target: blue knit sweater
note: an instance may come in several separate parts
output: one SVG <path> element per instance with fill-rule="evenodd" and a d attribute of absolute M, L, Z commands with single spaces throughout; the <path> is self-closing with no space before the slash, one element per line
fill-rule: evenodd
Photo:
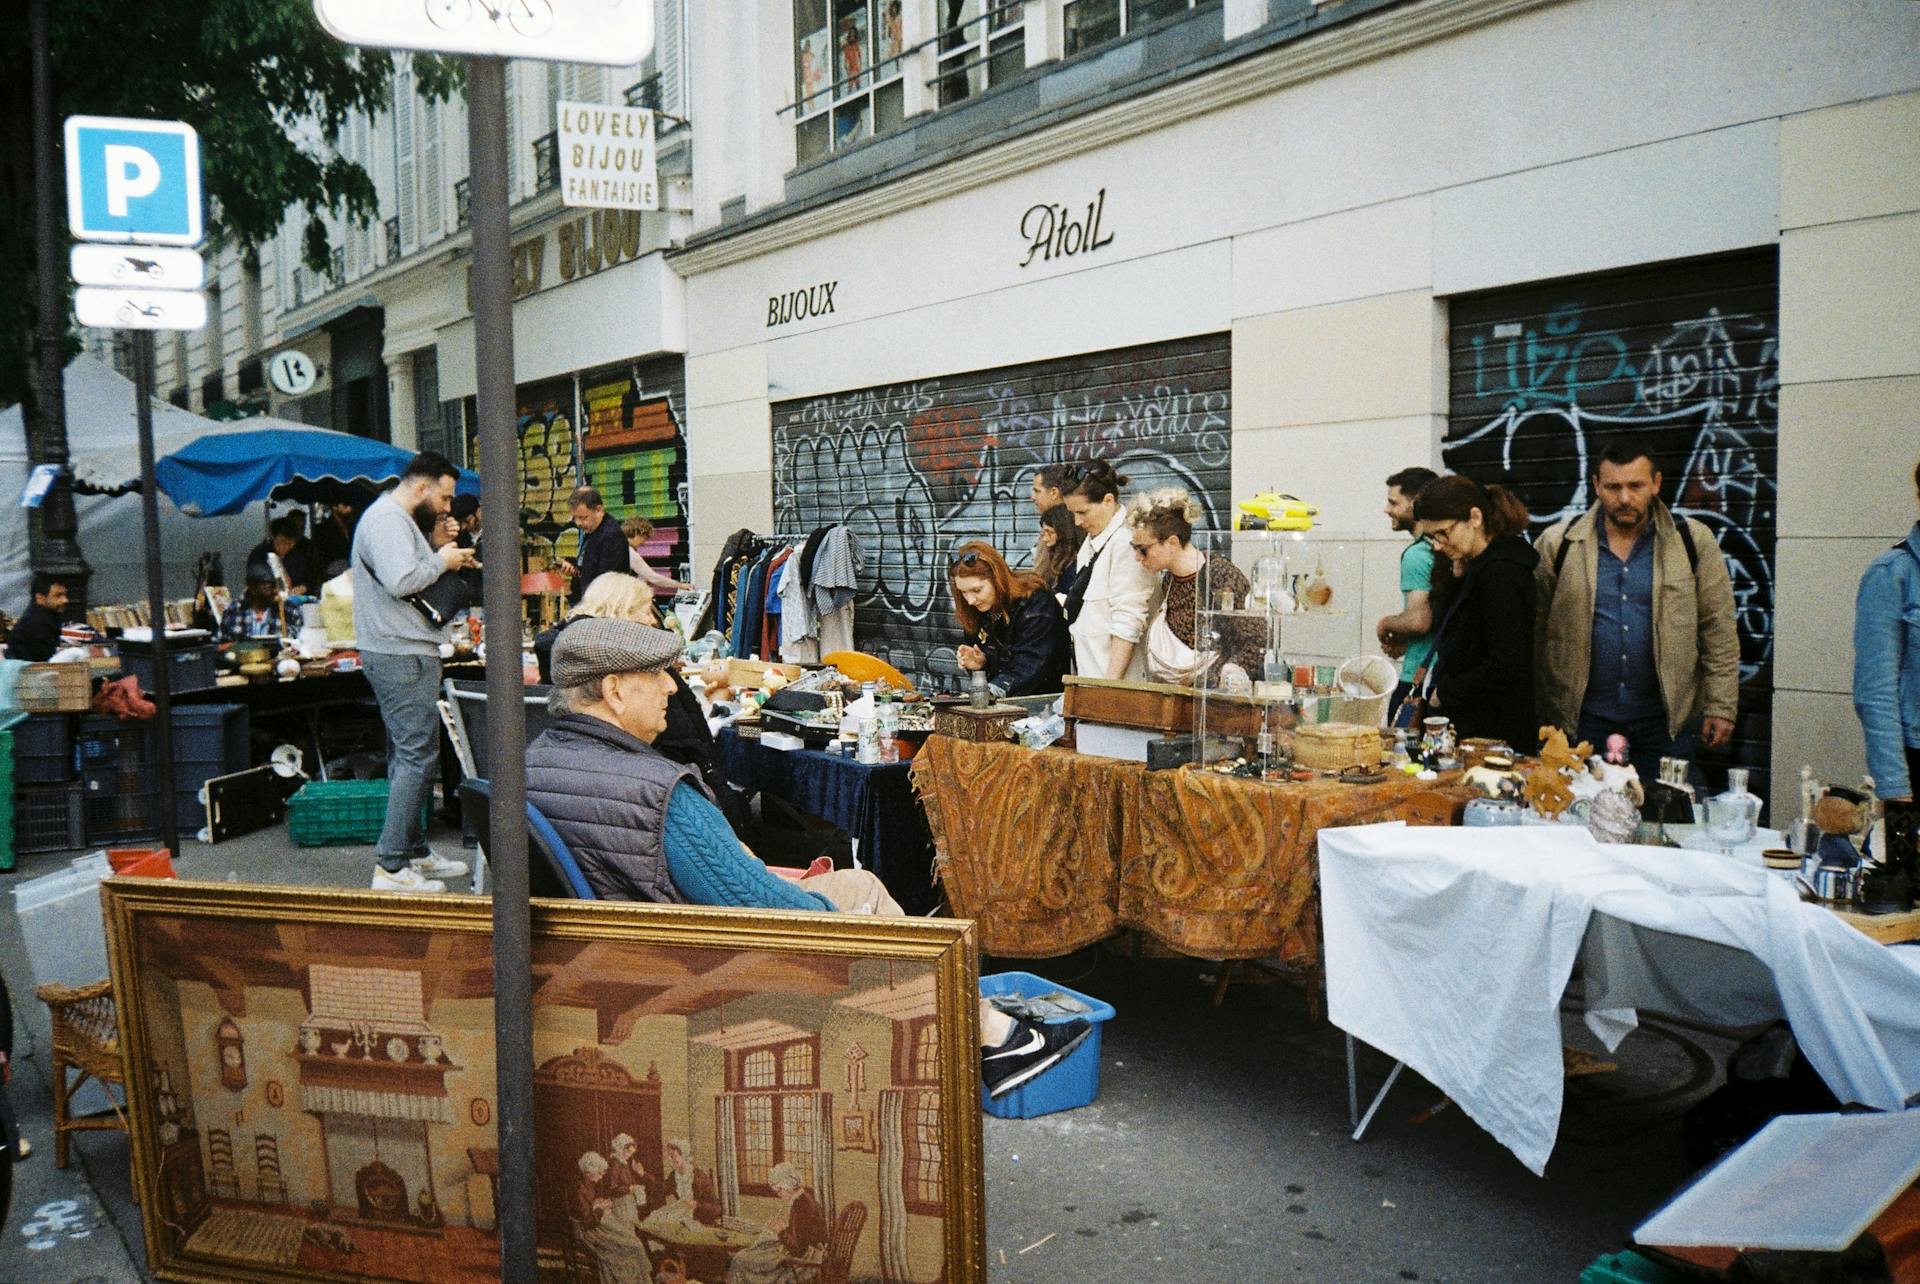
<path fill-rule="evenodd" d="M 826 899 L 770 872 L 741 845 L 719 808 L 684 780 L 673 788 L 666 811 L 663 840 L 670 878 L 675 886 L 692 904 L 790 910 L 832 911 L 835 907 Z"/>

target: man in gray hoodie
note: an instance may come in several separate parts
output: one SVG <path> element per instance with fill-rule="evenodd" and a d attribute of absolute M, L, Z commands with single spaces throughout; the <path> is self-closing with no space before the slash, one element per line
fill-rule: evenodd
<path fill-rule="evenodd" d="M 474 551 L 457 546 L 450 509 L 458 474 L 452 462 L 436 452 L 422 452 L 411 461 L 396 487 L 370 505 L 356 527 L 351 554 L 356 642 L 391 744 L 388 766 L 389 796 L 371 886 L 376 890 L 444 892 L 446 878 L 467 874 L 467 865 L 434 853 L 427 844 L 421 818 L 438 752 L 442 635 L 407 598 L 425 591 L 443 575 L 477 566 Z"/>

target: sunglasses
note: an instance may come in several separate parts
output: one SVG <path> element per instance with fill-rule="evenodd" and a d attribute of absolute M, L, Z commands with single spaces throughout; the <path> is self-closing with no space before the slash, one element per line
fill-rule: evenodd
<path fill-rule="evenodd" d="M 1136 556 L 1144 558 L 1157 541 L 1151 541 L 1144 545 L 1133 541 L 1129 541 L 1131 547 Z"/>

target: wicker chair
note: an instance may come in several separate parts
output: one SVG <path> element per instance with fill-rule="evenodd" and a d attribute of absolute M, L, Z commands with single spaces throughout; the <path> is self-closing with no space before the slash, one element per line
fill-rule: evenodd
<path fill-rule="evenodd" d="M 52 1025 L 55 1113 L 55 1165 L 63 1170 L 68 1164 L 71 1131 L 86 1130 L 128 1130 L 128 1120 L 116 1101 L 113 1118 L 71 1118 L 68 1105 L 72 1092 L 90 1076 L 107 1088 L 125 1085 L 126 1077 L 120 1048 L 111 981 L 102 981 L 81 987 L 48 984 L 38 987 L 37 996 L 48 1006 Z M 80 1072 L 70 1083 L 68 1070 Z"/>

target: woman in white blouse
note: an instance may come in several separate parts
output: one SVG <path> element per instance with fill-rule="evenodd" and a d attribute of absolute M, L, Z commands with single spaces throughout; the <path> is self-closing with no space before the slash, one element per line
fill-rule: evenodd
<path fill-rule="evenodd" d="M 1127 517 L 1118 495 L 1128 482 L 1105 461 L 1097 461 L 1072 476 L 1065 492 L 1065 504 L 1086 537 L 1076 560 L 1081 572 L 1078 614 L 1073 614 L 1070 594 L 1069 609 L 1077 675 L 1089 677 L 1136 680 L 1144 673 L 1144 653 L 1141 647 L 1157 577 L 1147 571 L 1129 545 Z"/>

